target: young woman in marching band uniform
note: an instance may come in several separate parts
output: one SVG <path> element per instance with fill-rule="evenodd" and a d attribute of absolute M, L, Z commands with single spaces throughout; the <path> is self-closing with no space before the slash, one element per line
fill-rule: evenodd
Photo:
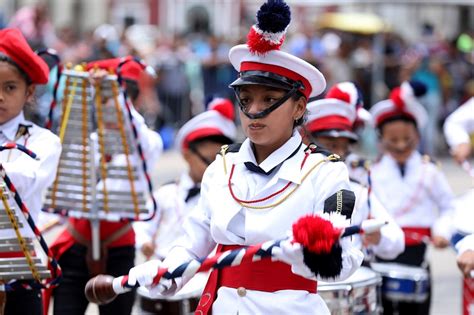
<path fill-rule="evenodd" d="M 427 115 L 422 106 L 417 101 L 416 97 L 423 94 L 424 86 L 417 82 L 405 82 L 400 86 L 392 91 L 389 98 L 374 105 L 370 110 L 378 130 L 383 154 L 379 161 L 372 166 L 372 183 L 373 191 L 403 230 L 405 234 L 405 251 L 395 259 L 388 261 L 427 268 L 425 257 L 428 238 L 436 248 L 443 248 L 449 245 L 450 231 L 450 218 L 453 208 L 453 195 L 445 177 L 436 165 L 417 151 L 420 132 L 427 120 Z M 430 296 L 424 303 L 399 303 L 395 306 L 390 300 L 383 299 L 384 314 L 391 314 L 396 307 L 400 313 L 421 314 L 429 314 Z"/>
<path fill-rule="evenodd" d="M 33 220 L 37 220 L 42 206 L 42 198 L 48 186 L 52 184 L 57 167 L 61 151 L 61 145 L 58 137 L 49 131 L 40 127 L 25 119 L 23 112 L 24 107 L 34 99 L 35 88 L 37 84 L 47 84 L 49 70 L 46 63 L 32 51 L 22 34 L 17 29 L 5 29 L 0 31 L 0 143 L 15 142 L 25 146 L 38 155 L 38 160 L 33 159 L 18 151 L 10 150 L 0 152 L 0 162 L 15 186 L 29 210 Z M 6 314 L 42 314 L 42 297 L 39 289 L 7 292 Z M 35 238 L 34 234 L 17 208 L 18 217 L 24 226 L 20 230 L 23 237 Z M 15 238 L 16 236 L 13 230 L 1 230 L 0 238 Z"/>
<path fill-rule="evenodd" d="M 331 162 L 327 156 L 303 145 L 301 136 L 295 128 L 303 122 L 308 97 L 319 95 L 325 88 L 325 79 L 318 70 L 304 61 L 279 50 L 290 16 L 289 7 L 282 1 L 274 0 L 263 4 L 258 14 L 258 24 L 251 29 L 248 44 L 233 47 L 229 54 L 230 61 L 239 73 L 239 77 L 231 86 L 235 91 L 239 103 L 241 124 L 247 138 L 242 144 L 225 147 L 206 170 L 201 185 L 201 198 L 184 225 L 184 236 L 177 242 L 163 262 L 153 260 L 133 268 L 129 273 L 128 283 L 132 286 L 136 282 L 149 288 L 151 296 L 156 293 L 173 294 L 187 282 L 189 277 L 184 276 L 174 281 L 163 281 L 152 287 L 152 280 L 161 264 L 171 270 L 192 258 L 206 257 L 217 244 L 219 251 L 284 238 L 294 222 L 304 215 L 321 213 L 331 207 L 326 201 L 349 187 L 347 169 L 342 162 Z M 278 261 L 264 260 L 212 272 L 196 313 L 201 314 L 213 312 L 217 314 L 282 314 L 286 313 L 307 314 L 329 314 L 329 310 L 317 292 L 316 276 L 304 263 L 302 251 L 293 251 L 290 256 L 291 249 L 283 249 L 279 260 L 284 259 L 287 264 Z M 331 280 L 343 279 L 349 276 L 360 266 L 363 254 L 352 246 L 349 240 L 341 240 L 342 252 L 336 259 L 342 260 L 342 271 Z M 341 198 L 342 212 L 352 212 L 352 207 Z"/>
<path fill-rule="evenodd" d="M 236 136 L 236 127 L 234 122 L 235 114 L 234 105 L 230 100 L 222 98 L 215 98 L 208 104 L 208 110 L 194 117 L 181 127 L 176 136 L 176 146 L 180 151 L 189 169 L 182 174 L 177 182 L 164 185 L 154 193 L 159 209 L 159 214 L 151 221 L 133 223 L 136 235 L 136 245 L 147 258 L 152 258 L 164 259 L 167 255 L 173 242 L 182 235 L 182 225 L 186 217 L 197 204 L 200 196 L 200 185 L 206 168 L 211 164 L 222 145 L 233 143 Z"/>
<path fill-rule="evenodd" d="M 363 110 L 361 102 L 362 98 L 357 87 L 352 82 L 342 82 L 329 89 L 324 99 L 317 100 L 309 103 L 307 107 L 309 112 L 304 131 L 310 133 L 308 141 L 312 141 L 330 151 L 337 154 L 344 160 L 349 156 L 351 145 L 359 140 L 354 130 L 355 123 Z M 356 195 L 356 205 L 352 217 L 352 224 L 360 224 L 364 219 L 373 218 L 388 222 L 380 231 L 353 237 L 354 242 L 359 248 L 366 247 L 372 253 L 384 259 L 394 259 L 404 251 L 404 239 L 403 232 L 374 194 L 369 194 L 369 188 L 352 178 L 350 173 L 350 183 L 351 189 Z M 352 166 L 348 165 L 349 171 Z"/>
<path fill-rule="evenodd" d="M 64 278 L 62 284 L 54 290 L 54 314 L 83 314 L 88 306 L 88 302 L 83 293 L 85 284 L 91 275 L 106 272 L 118 275 L 128 271 L 134 265 L 135 253 L 135 235 L 131 222 L 120 222 L 100 221 L 101 258 L 97 262 L 92 260 L 91 253 L 91 224 L 88 219 L 74 218 L 69 218 L 66 228 L 53 244 L 52 249 L 62 268 Z M 98 80 L 111 70 L 117 73 L 119 65 L 123 64 L 121 71 L 122 77 L 126 83 L 127 94 L 131 96 L 132 105 L 139 95 L 138 79 L 146 70 L 144 66 L 130 57 L 90 62 L 87 67 L 90 71 L 92 78 Z M 159 134 L 149 129 L 146 125 L 142 116 L 131 106 L 132 117 L 136 127 L 140 144 L 143 149 L 143 156 L 150 168 L 154 166 L 163 148 L 162 141 Z M 117 299 L 111 304 L 100 307 L 100 314 L 130 314 L 134 303 L 135 293 L 130 292 Z M 128 180 L 107 178 L 107 188 L 113 190 L 128 190 L 130 186 Z M 126 162 L 122 155 L 108 157 L 107 164 L 121 166 Z M 140 173 L 139 179 L 134 182 L 135 188 L 139 191 L 146 186 L 144 175 Z M 138 157 L 132 156 L 131 163 L 141 169 L 140 162 Z M 90 137 L 94 139 L 94 133 Z M 99 182 L 98 187 L 103 183 Z"/>

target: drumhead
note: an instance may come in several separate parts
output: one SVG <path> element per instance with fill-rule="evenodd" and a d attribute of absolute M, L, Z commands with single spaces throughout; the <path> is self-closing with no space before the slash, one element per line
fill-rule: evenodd
<path fill-rule="evenodd" d="M 343 281 L 334 282 L 330 282 L 318 281 L 318 292 L 331 291 L 340 290 L 344 290 L 348 291 L 354 288 L 368 286 L 377 284 L 381 282 L 381 279 L 378 274 L 369 268 L 365 267 L 360 267 L 349 278 Z"/>
<path fill-rule="evenodd" d="M 421 267 L 411 266 L 394 263 L 370 263 L 373 270 L 381 274 L 382 276 L 387 277 L 401 279 L 406 279 L 421 280 L 428 279 L 429 275 L 427 270 Z"/>
<path fill-rule="evenodd" d="M 141 296 L 149 299 L 164 300 L 175 301 L 193 298 L 199 298 L 201 295 L 207 282 L 209 275 L 208 273 L 198 273 L 179 291 L 175 295 L 171 296 L 165 296 L 161 295 L 150 297 L 149 291 L 144 287 L 138 287 L 137 293 Z"/>
<path fill-rule="evenodd" d="M 463 234 L 470 234 L 474 233 L 474 207 L 473 209 L 474 201 L 474 189 L 470 189 L 469 191 L 463 194 L 455 199 L 455 212 L 453 218 L 453 224 L 456 232 Z"/>

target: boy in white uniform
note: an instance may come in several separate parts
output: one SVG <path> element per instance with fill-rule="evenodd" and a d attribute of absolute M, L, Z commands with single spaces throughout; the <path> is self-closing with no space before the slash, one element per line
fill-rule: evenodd
<path fill-rule="evenodd" d="M 154 193 L 159 209 L 159 213 L 152 221 L 133 223 L 136 235 L 136 245 L 147 258 L 153 257 L 163 260 L 167 255 L 173 242 L 182 235 L 182 225 L 185 218 L 196 205 L 200 196 L 200 186 L 204 172 L 211 163 L 222 145 L 233 143 L 236 135 L 236 127 L 233 121 L 235 115 L 234 106 L 229 99 L 217 98 L 209 103 L 207 111 L 196 116 L 182 126 L 177 135 L 176 144 L 188 166 L 188 170 L 182 174 L 177 182 L 164 185 Z"/>
<path fill-rule="evenodd" d="M 61 152 L 61 145 L 58 137 L 49 131 L 25 120 L 23 110 L 26 103 L 33 100 L 36 84 L 46 84 L 48 80 L 49 69 L 46 63 L 31 50 L 22 34 L 17 29 L 5 29 L 0 31 L 0 143 L 15 142 L 25 146 L 36 154 L 40 159 L 36 160 L 17 150 L 7 150 L 0 153 L 0 161 L 7 174 L 15 186 L 23 201 L 28 208 L 33 221 L 37 221 L 42 205 L 42 198 L 47 188 L 53 182 Z M 5 314 L 42 314 L 42 295 L 39 289 L 7 292 Z M 23 237 L 35 238 L 36 237 L 21 213 L 16 212 L 23 225 L 20 231 Z M 14 230 L 1 230 L 0 238 L 17 238 Z"/>
<path fill-rule="evenodd" d="M 305 131 L 310 133 L 310 140 L 330 151 L 339 155 L 344 161 L 350 153 L 350 146 L 357 141 L 358 137 L 354 130 L 354 125 L 358 117 L 358 113 L 362 111 L 361 96 L 356 86 L 350 82 L 342 82 L 329 89 L 324 99 L 314 101 L 308 104 L 309 115 L 305 127 Z M 352 224 L 360 224 L 364 219 L 373 218 L 388 222 L 380 231 L 353 237 L 355 244 L 360 248 L 366 247 L 377 256 L 386 259 L 395 259 L 404 249 L 404 239 L 403 232 L 374 194 L 369 194 L 369 189 L 350 176 L 350 185 L 356 196 L 356 205 L 352 217 Z"/>
<path fill-rule="evenodd" d="M 372 166 L 372 183 L 373 191 L 405 233 L 405 251 L 395 259 L 388 261 L 426 268 L 425 253 L 428 239 L 438 248 L 443 248 L 449 245 L 450 232 L 450 216 L 453 210 L 453 195 L 445 177 L 436 165 L 430 162 L 429 157 L 423 156 L 416 150 L 419 142 L 419 131 L 425 124 L 427 117 L 425 110 L 418 102 L 416 98 L 422 91 L 424 87 L 417 82 L 405 82 L 400 86 L 392 91 L 389 98 L 374 105 L 370 110 L 379 133 L 379 140 L 383 149 L 383 154 L 379 161 Z M 389 299 L 383 299 L 384 313 L 391 314 L 396 307 L 400 313 L 409 312 L 413 314 L 429 314 L 430 297 L 424 303 L 403 303 L 393 304 Z"/>

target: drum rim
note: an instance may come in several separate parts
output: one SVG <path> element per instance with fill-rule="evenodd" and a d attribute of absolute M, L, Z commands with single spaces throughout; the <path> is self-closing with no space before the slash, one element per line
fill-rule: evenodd
<path fill-rule="evenodd" d="M 370 268 L 363 266 L 356 270 L 356 271 L 368 273 L 372 277 L 367 278 L 354 282 L 343 282 L 348 280 L 347 279 L 343 281 L 333 282 L 318 282 L 318 292 L 325 292 L 337 290 L 340 291 L 350 291 L 353 289 L 370 286 L 379 285 L 382 281 L 382 277 L 376 272 Z"/>

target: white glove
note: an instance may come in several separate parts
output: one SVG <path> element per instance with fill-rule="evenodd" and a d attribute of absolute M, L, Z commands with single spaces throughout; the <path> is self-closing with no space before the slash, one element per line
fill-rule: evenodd
<path fill-rule="evenodd" d="M 130 269 L 128 276 L 128 284 L 133 286 L 137 283 L 141 286 L 143 286 L 148 289 L 151 297 L 156 296 L 160 294 L 164 291 L 169 289 L 172 285 L 172 281 L 167 279 L 161 279 L 157 286 L 152 286 L 153 280 L 157 274 L 162 261 L 158 260 L 151 260 L 147 262 L 136 266 Z"/>
<path fill-rule="evenodd" d="M 286 239 L 280 243 L 280 247 L 274 247 L 272 250 L 272 256 L 278 260 L 290 265 L 293 273 L 297 274 L 306 278 L 314 278 L 315 276 L 313 272 L 308 268 L 304 262 L 304 258 L 302 246 L 298 243 L 292 243 L 290 239 Z"/>

